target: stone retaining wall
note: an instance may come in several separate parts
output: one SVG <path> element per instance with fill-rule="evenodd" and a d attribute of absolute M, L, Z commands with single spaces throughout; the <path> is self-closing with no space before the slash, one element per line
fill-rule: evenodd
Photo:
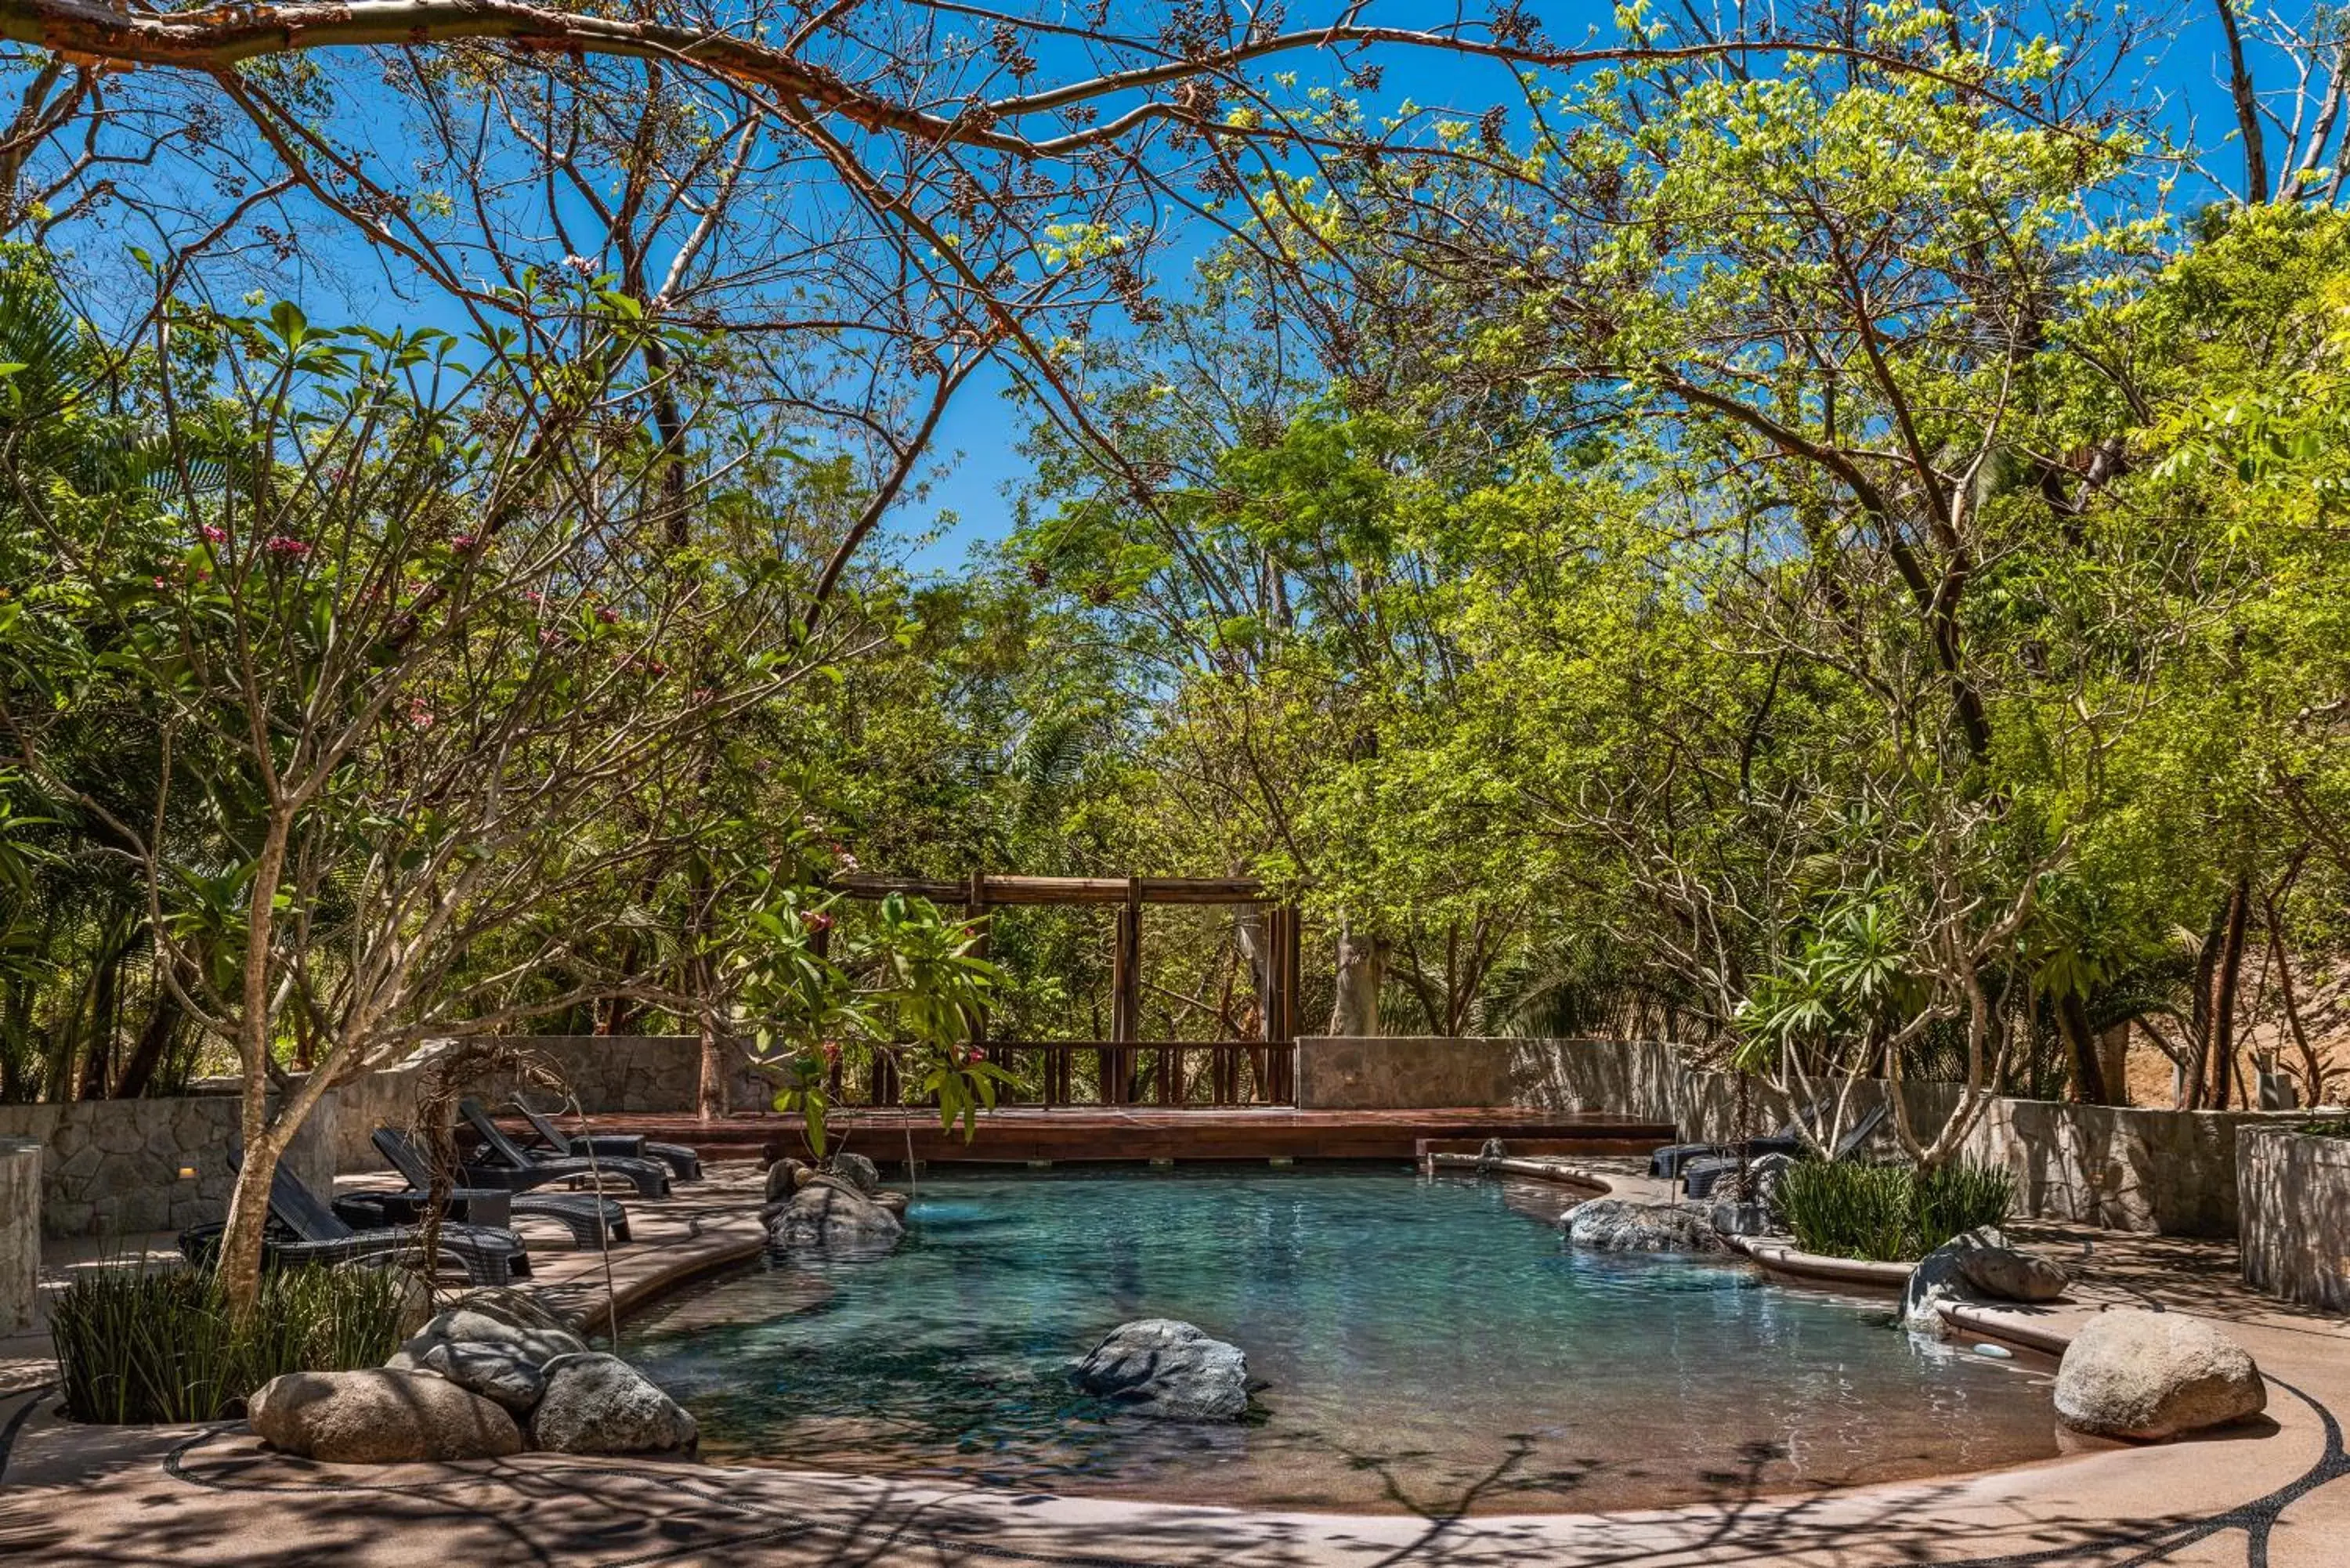
<path fill-rule="evenodd" d="M 2236 1145 L 2242 1278 L 2256 1289 L 2330 1312 L 2350 1313 L 2350 1138 L 2300 1134 L 2289 1127 L 2246 1129 Z"/>
<path fill-rule="evenodd" d="M 1690 1141 L 1720 1141 L 1773 1129 L 1793 1114 L 1791 1098 L 1743 1075 L 1690 1069 L 1671 1043 L 1424 1038 L 1306 1040 L 1299 1043 L 1300 1107 L 1319 1109 L 1498 1106 L 1563 1111 L 1598 1111 L 1675 1124 Z M 1962 1155 L 2008 1168 L 2017 1180 L 2018 1213 L 2138 1232 L 2224 1237 L 2237 1233 L 2237 1130 L 2293 1117 L 2292 1114 L 2169 1111 L 2001 1098 L 1992 1102 L 1962 1146 Z M 1923 1130 L 1939 1126 L 1960 1096 L 1956 1085 L 1905 1083 L 1899 1086 L 1913 1125 Z M 1846 1124 L 1886 1099 L 1887 1084 L 1865 1079 L 1853 1085 Z M 1890 1156 L 1899 1150 L 1887 1118 L 1864 1152 Z"/>
<path fill-rule="evenodd" d="M 32 1329 L 36 1314 L 41 1231 L 40 1223 L 41 1145 L 26 1138 L 0 1138 L 0 1338 Z"/>
<path fill-rule="evenodd" d="M 73 1102 L 61 1105 L 0 1106 L 0 1137 L 26 1137 L 43 1145 L 40 1202 L 42 1233 L 51 1237 L 114 1237 L 179 1229 L 223 1217 L 234 1176 L 229 1155 L 240 1145 L 239 1101 L 232 1095 L 203 1095 L 169 1098 Z M 323 1106 L 297 1136 L 286 1158 L 290 1169 L 312 1184 L 331 1186 L 336 1157 L 331 1106 Z"/>

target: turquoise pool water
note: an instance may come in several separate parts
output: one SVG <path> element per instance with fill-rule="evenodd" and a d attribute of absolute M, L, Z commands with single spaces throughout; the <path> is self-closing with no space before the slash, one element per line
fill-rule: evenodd
<path fill-rule="evenodd" d="M 1889 1324 L 1887 1307 L 1764 1283 L 1749 1265 L 1570 1251 L 1549 1221 L 1574 1199 L 1555 1188 L 1358 1169 L 961 1177 L 921 1182 L 904 1247 L 884 1261 L 766 1264 L 674 1295 L 628 1328 L 622 1350 L 696 1413 L 711 1459 L 892 1472 L 992 1485 L 1270 1507 L 1498 1512 L 1639 1506 L 1983 1469 L 2055 1452 L 2046 1368 L 1918 1345 Z M 1066 1367 L 1118 1322 L 1149 1315 L 1181 1318 L 1243 1346 L 1264 1390 L 1260 1421 L 1227 1428 L 1170 1427 L 1108 1410 L 1072 1390 Z"/>

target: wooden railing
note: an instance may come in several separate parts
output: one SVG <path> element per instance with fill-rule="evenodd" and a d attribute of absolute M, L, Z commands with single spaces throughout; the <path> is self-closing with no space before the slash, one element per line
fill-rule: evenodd
<path fill-rule="evenodd" d="M 989 1040 L 984 1046 L 988 1059 L 1012 1075 L 1013 1085 L 999 1086 L 999 1103 L 1046 1107 L 1136 1106 L 1174 1110 L 1256 1105 L 1289 1106 L 1295 1103 L 1296 1047 L 1294 1042 L 1012 1042 Z M 831 1088 L 835 1104 L 845 1106 L 889 1106 L 908 1103 L 896 1075 L 884 1059 L 859 1083 L 836 1075 Z M 1091 1083 L 1081 1081 L 1080 1064 L 1092 1065 Z"/>

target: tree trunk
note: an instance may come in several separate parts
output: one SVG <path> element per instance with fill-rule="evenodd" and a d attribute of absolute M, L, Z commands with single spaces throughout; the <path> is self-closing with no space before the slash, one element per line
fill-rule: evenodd
<path fill-rule="evenodd" d="M 1327 1033 L 1334 1037 L 1375 1037 L 1380 1033 L 1379 993 L 1384 977 L 1385 957 L 1383 946 L 1377 939 L 1357 935 L 1343 923 L 1337 940 L 1336 998 Z"/>
<path fill-rule="evenodd" d="M 2070 1067 L 2069 1097 L 2076 1103 L 2098 1105 L 2112 1104 L 2110 1086 L 2106 1084 L 2098 1052 L 2098 1039 L 2091 1025 L 2085 1002 L 2076 992 L 2067 992 L 2056 1000 L 2054 1010 L 2059 1032 L 2066 1049 Z"/>
<path fill-rule="evenodd" d="M 153 1008 L 113 1090 L 114 1097 L 128 1099 L 140 1096 L 169 1049 L 184 1013 L 178 998 L 167 982 L 157 986 Z"/>
<path fill-rule="evenodd" d="M 2221 927 L 2220 947 L 2212 967 L 2210 1000 L 2208 1011 L 2209 1044 L 2206 1054 L 2211 1070 L 2211 1108 L 2227 1109 L 2234 1064 L 2234 1030 L 2238 984 L 2245 942 L 2250 897 L 2249 874 L 2240 874 L 2230 890 Z"/>
<path fill-rule="evenodd" d="M 723 1116 L 728 1110 L 725 1064 L 717 1008 L 708 995 L 708 967 L 705 963 L 702 968 L 702 1000 L 697 1011 L 700 1051 L 697 1110 L 699 1120 L 707 1123 Z"/>

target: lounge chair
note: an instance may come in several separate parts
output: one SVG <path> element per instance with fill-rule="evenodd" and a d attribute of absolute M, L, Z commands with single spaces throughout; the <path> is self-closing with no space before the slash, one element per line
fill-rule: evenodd
<path fill-rule="evenodd" d="M 1783 1152 L 1800 1154 L 1801 1150 L 1757 1149 L 1752 1142 L 1745 1147 L 1749 1152 L 1691 1160 L 1682 1167 L 1680 1175 L 1685 1196 L 1693 1199 L 1709 1197 L 1719 1181 L 1752 1159 L 1758 1153 Z M 1887 1114 L 1887 1105 L 1882 1100 L 1864 1113 L 1844 1133 L 1827 1157 L 1832 1160 L 1848 1159 L 1868 1140 Z"/>
<path fill-rule="evenodd" d="M 657 1159 L 670 1167 L 674 1180 L 698 1180 L 702 1174 L 698 1154 L 685 1146 L 650 1141 L 641 1135 L 606 1134 L 566 1135 L 549 1118 L 518 1096 L 513 1102 L 515 1109 L 526 1119 L 536 1135 L 556 1157 L 597 1156 Z"/>
<path fill-rule="evenodd" d="M 1804 1130 L 1825 1108 L 1828 1102 L 1822 1097 L 1798 1112 L 1774 1132 L 1738 1143 L 1692 1143 L 1669 1146 L 1651 1151 L 1648 1174 L 1655 1178 L 1677 1178 L 1687 1163 L 1704 1158 L 1736 1158 L 1742 1148 L 1748 1158 L 1769 1152 L 1800 1153 L 1804 1147 Z"/>
<path fill-rule="evenodd" d="M 481 1140 L 485 1159 L 461 1167 L 464 1186 L 504 1187 L 520 1192 L 558 1180 L 616 1178 L 629 1181 L 643 1198 L 667 1197 L 669 1189 L 669 1168 L 651 1160 L 593 1155 L 573 1157 L 534 1155 L 515 1143 L 473 1099 L 464 1099 L 458 1105 L 461 1115 Z"/>
<path fill-rule="evenodd" d="M 626 1211 L 619 1202 L 596 1194 L 515 1192 L 507 1189 L 463 1186 L 452 1189 L 448 1212 L 455 1218 L 461 1206 L 492 1206 L 509 1214 L 551 1219 L 567 1227 L 578 1247 L 594 1247 L 606 1239 L 625 1244 L 630 1238 Z M 382 1206 L 387 1222 L 412 1222 L 430 1195 L 431 1166 L 407 1135 L 393 1127 L 378 1127 L 370 1139 L 389 1167 L 410 1185 L 405 1191 L 350 1193 L 338 1199 L 338 1210 L 361 1200 Z"/>
<path fill-rule="evenodd" d="M 418 1253 L 421 1235 L 414 1227 L 387 1226 L 356 1229 L 282 1166 L 274 1173 L 270 1196 L 269 1231 L 264 1241 L 264 1266 L 277 1267 L 357 1262 L 389 1262 Z M 502 1285 L 530 1275 L 529 1261 L 522 1241 L 509 1231 L 484 1226 L 443 1224 L 439 1236 L 440 1250 L 461 1262 L 472 1284 Z M 224 1225 L 217 1222 L 190 1228 L 178 1237 L 180 1251 L 192 1263 L 203 1265 L 217 1252 Z"/>

